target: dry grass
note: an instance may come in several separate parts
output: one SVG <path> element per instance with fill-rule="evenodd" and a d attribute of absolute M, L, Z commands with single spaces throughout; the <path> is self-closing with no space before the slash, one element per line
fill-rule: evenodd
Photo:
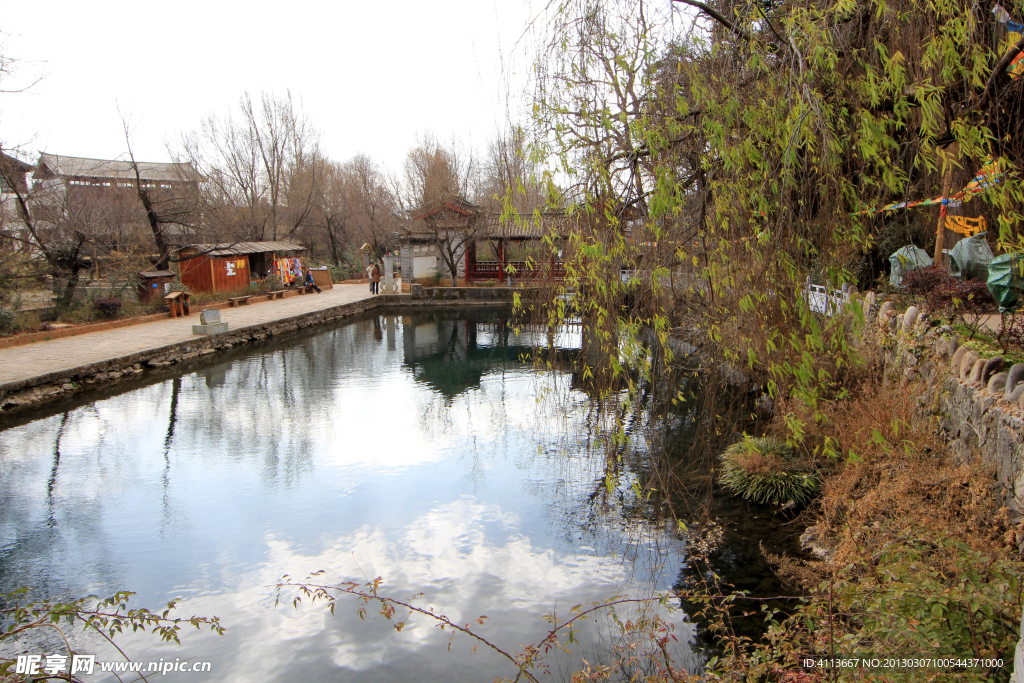
<path fill-rule="evenodd" d="M 954 464 L 932 422 L 917 413 L 917 393 L 913 387 L 896 388 L 865 384 L 849 399 L 834 404 L 826 411 L 827 419 L 809 428 L 806 441 L 821 454 L 829 450 L 842 458 L 822 479 L 822 495 L 812 512 L 819 541 L 832 549 L 831 566 L 848 566 L 873 554 L 907 534 L 924 531 L 957 539 L 976 551 L 1013 555 L 1024 537 L 1024 524 L 1011 525 L 998 493 L 993 471 L 975 464 Z M 779 567 L 790 579 L 807 586 L 821 579 L 827 569 L 823 562 L 802 564 L 782 560 Z"/>

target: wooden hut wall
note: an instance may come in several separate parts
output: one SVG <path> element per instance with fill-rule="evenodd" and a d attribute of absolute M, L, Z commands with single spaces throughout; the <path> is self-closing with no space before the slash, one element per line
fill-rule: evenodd
<path fill-rule="evenodd" d="M 219 256 L 211 257 L 206 255 L 181 261 L 179 265 L 181 282 L 193 292 L 227 292 L 248 290 L 250 285 L 249 259 L 243 255 Z"/>
<path fill-rule="evenodd" d="M 243 255 L 233 255 L 231 256 L 218 256 L 211 259 L 213 274 L 214 291 L 233 291 L 248 290 L 250 286 L 249 263 L 248 258 Z"/>
<path fill-rule="evenodd" d="M 204 255 L 180 261 L 178 265 L 180 281 L 192 292 L 214 292 L 211 267 L 208 256 Z"/>

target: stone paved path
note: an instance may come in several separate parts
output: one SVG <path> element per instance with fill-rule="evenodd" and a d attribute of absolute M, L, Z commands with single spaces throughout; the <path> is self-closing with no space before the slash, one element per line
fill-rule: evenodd
<path fill-rule="evenodd" d="M 190 316 L 139 324 L 126 327 L 0 349 L 0 384 L 94 363 L 197 338 L 192 333 L 191 326 L 200 322 L 198 312 Z M 351 285 L 334 285 L 333 289 L 317 294 L 298 296 L 221 310 L 221 320 L 229 324 L 229 331 L 354 302 L 371 297 L 366 284 Z"/>

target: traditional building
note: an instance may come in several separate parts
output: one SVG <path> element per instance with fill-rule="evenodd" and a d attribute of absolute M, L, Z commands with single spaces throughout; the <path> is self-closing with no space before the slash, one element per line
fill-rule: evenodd
<path fill-rule="evenodd" d="M 487 281 L 505 282 L 510 276 L 514 280 L 561 279 L 564 273 L 558 239 L 574 228 L 575 219 L 560 212 L 516 215 L 503 220 L 500 213 L 490 213 L 462 198 L 449 195 L 412 213 L 409 222 L 396 236 L 400 246 L 400 263 L 403 282 L 423 281 L 441 277 L 453 277 L 444 255 L 450 250 L 456 263 L 455 279 L 468 283 Z M 555 236 L 557 246 L 553 250 L 543 239 L 548 233 Z"/>
<path fill-rule="evenodd" d="M 190 163 L 135 162 L 124 160 L 106 160 L 60 155 L 42 152 L 32 178 L 45 184 L 57 181 L 67 186 L 134 188 L 139 180 L 146 189 L 195 189 L 200 179 L 199 174 Z"/>
<path fill-rule="evenodd" d="M 0 230 L 12 236 L 21 234 L 24 229 L 17 200 L 18 194 L 25 198 L 28 193 L 28 176 L 34 168 L 29 164 L 5 153 L 0 152 Z"/>
<path fill-rule="evenodd" d="M 106 160 L 60 155 L 42 152 L 32 175 L 34 211 L 41 220 L 55 224 L 62 218 L 74 213 L 82 216 L 75 228 L 109 248 L 117 248 L 124 242 L 135 238 L 148 239 L 151 230 L 136 189 L 137 184 L 148 192 L 152 201 L 162 215 L 184 219 L 188 217 L 197 197 L 200 175 L 190 163 L 133 162 L 128 160 Z M 173 222 L 166 222 L 162 227 L 164 239 L 171 245 L 183 245 L 194 240 L 191 230 Z"/>

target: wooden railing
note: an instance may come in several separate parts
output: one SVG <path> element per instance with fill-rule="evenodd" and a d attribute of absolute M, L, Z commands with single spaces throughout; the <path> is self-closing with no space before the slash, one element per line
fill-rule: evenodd
<path fill-rule="evenodd" d="M 551 263 L 537 262 L 530 264 L 525 261 L 508 261 L 503 264 L 497 261 L 484 261 L 473 263 L 466 273 L 466 280 L 469 282 L 489 280 L 502 280 L 510 278 L 514 281 L 530 280 L 563 279 L 565 274 L 564 264 L 557 260 L 552 267 Z M 511 276 L 508 272 L 509 267 L 514 268 L 515 272 Z"/>

